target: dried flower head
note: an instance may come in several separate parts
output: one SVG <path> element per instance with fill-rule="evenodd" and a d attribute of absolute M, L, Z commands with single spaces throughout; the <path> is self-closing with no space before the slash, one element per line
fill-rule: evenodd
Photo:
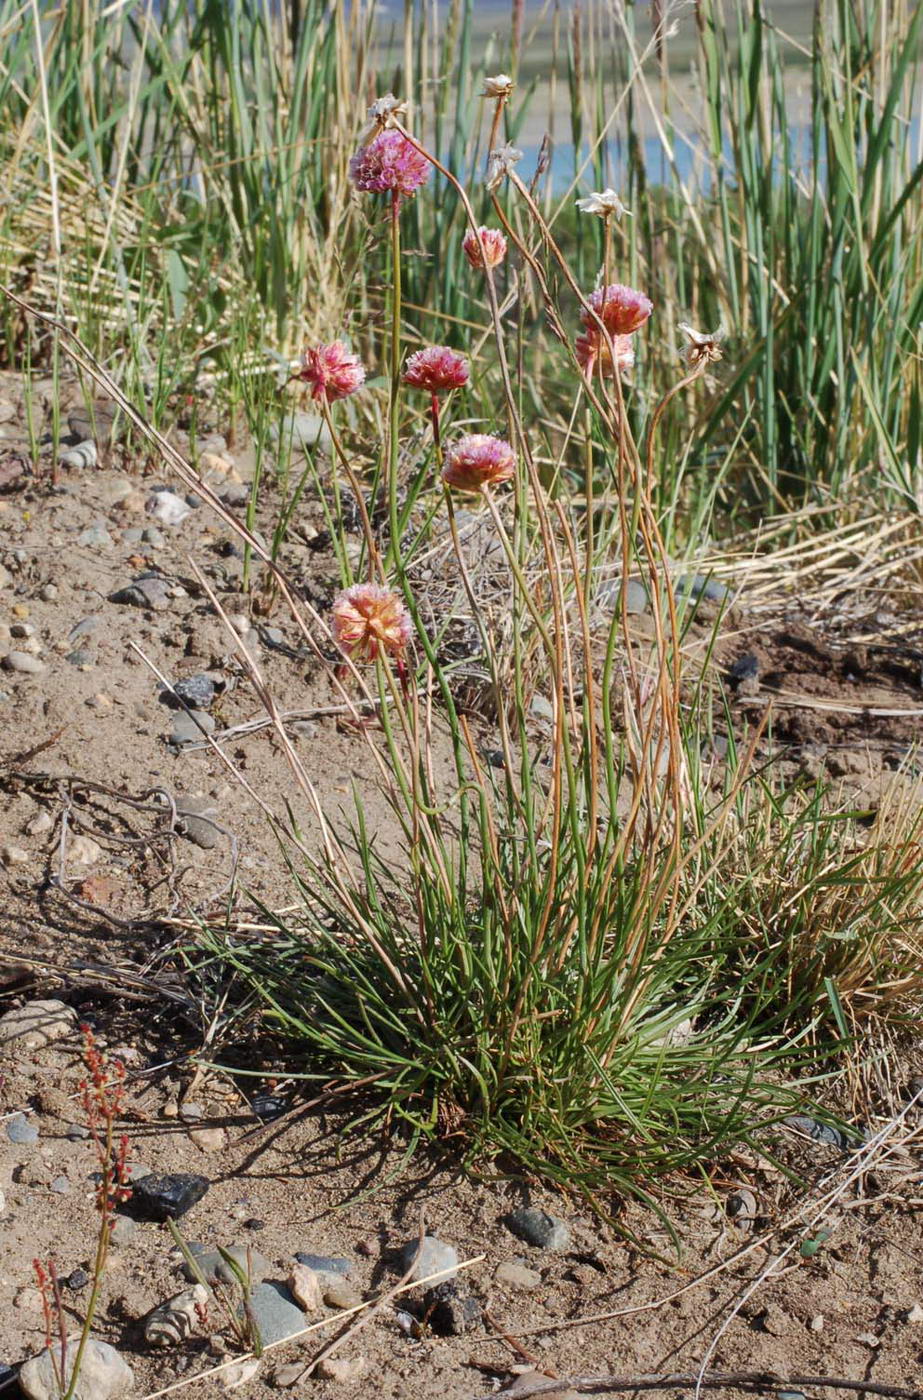
<path fill-rule="evenodd" d="M 649 298 L 642 293 L 623 284 L 611 284 L 592 293 L 588 299 L 588 304 L 604 324 L 610 335 L 628 335 L 639 329 L 652 314 L 653 305 Z M 581 321 L 589 328 L 596 324 L 585 308 L 581 312 Z"/>
<path fill-rule="evenodd" d="M 502 263 L 507 253 L 507 241 L 502 231 L 481 225 L 477 230 L 469 230 L 463 240 L 463 250 L 470 265 L 474 268 L 493 268 Z"/>
<path fill-rule="evenodd" d="M 408 386 L 425 390 L 433 394 L 447 392 L 465 385 L 469 377 L 469 365 L 465 357 L 445 346 L 432 346 L 415 352 L 410 355 L 405 365 L 402 380 Z"/>
<path fill-rule="evenodd" d="M 514 84 L 512 77 L 503 73 L 490 77 L 485 77 L 485 86 L 481 95 L 490 98 L 509 98 Z"/>
<path fill-rule="evenodd" d="M 349 175 L 357 190 L 375 193 L 390 192 L 398 198 L 412 196 L 427 181 L 430 171 L 430 161 L 398 130 L 381 130 L 368 144 L 361 147 L 352 157 L 349 164 Z"/>
<path fill-rule="evenodd" d="M 605 218 L 631 216 L 631 212 L 624 204 L 616 192 L 611 187 L 601 192 L 595 192 L 586 197 L 576 200 L 576 207 L 580 212 L 599 216 Z"/>
<path fill-rule="evenodd" d="M 515 455 L 510 443 L 495 436 L 484 434 L 469 434 L 460 438 L 448 448 L 442 470 L 442 479 L 447 485 L 463 491 L 479 491 L 483 486 L 496 485 L 509 480 L 513 477 L 515 468 Z"/>
<path fill-rule="evenodd" d="M 679 323 L 678 328 L 685 336 L 686 342 L 680 353 L 690 369 L 695 369 L 703 364 L 719 362 L 723 356 L 722 342 L 727 334 L 723 326 L 711 333 L 699 332 L 686 323 Z"/>
<path fill-rule="evenodd" d="M 504 146 L 493 150 L 489 153 L 486 177 L 486 185 L 489 191 L 495 190 L 512 171 L 513 167 L 524 156 L 522 151 L 508 143 Z"/>
<path fill-rule="evenodd" d="M 330 403 L 349 396 L 361 387 L 366 377 L 366 372 L 358 357 L 350 353 L 342 341 L 335 342 L 306 349 L 303 354 L 302 365 L 297 377 L 310 385 L 312 398 Z"/>
<path fill-rule="evenodd" d="M 575 343 L 575 351 L 578 363 L 589 379 L 595 370 L 603 377 L 614 377 L 616 370 L 622 374 L 631 370 L 635 363 L 635 353 L 630 336 L 617 334 L 611 337 L 612 350 L 610 350 L 609 340 L 594 327 L 590 327 L 585 333 L 578 336 Z"/>
<path fill-rule="evenodd" d="M 392 127 L 406 116 L 408 102 L 399 100 L 390 92 L 372 102 L 367 111 L 367 123 L 360 134 L 360 146 L 366 145 L 375 132 Z"/>
<path fill-rule="evenodd" d="M 337 596 L 332 606 L 332 629 L 334 638 L 341 649 L 355 661 L 374 661 L 381 653 L 401 657 L 411 637 L 411 623 L 400 596 L 384 586 L 366 583 L 351 586 Z"/>

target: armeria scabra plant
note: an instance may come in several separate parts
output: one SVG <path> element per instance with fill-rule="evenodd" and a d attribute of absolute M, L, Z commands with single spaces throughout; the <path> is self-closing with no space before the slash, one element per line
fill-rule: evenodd
<path fill-rule="evenodd" d="M 487 187 L 497 226 L 538 278 L 570 369 L 573 395 L 593 424 L 585 445 L 588 480 L 605 480 L 606 492 L 577 503 L 548 490 L 520 406 L 513 352 L 488 259 L 482 267 L 500 398 L 490 432 L 447 437 L 434 411 L 431 490 L 443 489 L 458 595 L 467 600 L 492 681 L 499 750 L 487 761 L 439 649 L 440 621 L 427 606 L 422 578 L 405 552 L 400 445 L 407 387 L 438 393 L 460 386 L 463 356 L 440 346 L 402 360 L 400 192 L 391 187 L 391 319 L 389 419 L 379 472 L 387 488 L 390 586 L 347 590 L 333 607 L 333 634 L 377 699 L 386 747 L 387 794 L 404 840 L 401 859 L 384 859 L 358 800 L 350 840 L 355 862 L 341 843 L 293 874 L 305 904 L 300 918 L 275 918 L 277 932 L 263 940 L 206 934 L 253 984 L 270 1020 L 310 1052 L 306 1071 L 373 1085 L 383 1119 L 405 1122 L 412 1133 L 464 1140 L 472 1160 L 504 1155 L 565 1187 L 645 1195 L 656 1174 L 696 1164 L 727 1140 L 747 1135 L 785 1091 L 756 1081 L 752 1018 L 715 974 L 730 935 L 718 917 L 699 917 L 694 895 L 711 868 L 700 859 L 707 835 L 713 848 L 729 798 L 708 814 L 691 793 L 681 703 L 679 630 L 669 566 L 649 492 L 656 442 L 639 451 L 628 425 L 620 362 L 621 340 L 644 334 L 654 306 L 645 294 L 604 277 L 599 291 L 581 288 L 508 150 L 498 147 L 488 165 Z M 504 564 L 508 614 L 498 628 L 476 591 L 479 562 L 462 547 L 453 500 L 456 490 L 473 495 Z M 389 109 L 390 128 L 455 191 L 474 236 L 481 230 L 468 191 Z M 550 289 L 550 270 L 577 300 L 581 325 L 596 349 L 583 365 L 567 333 L 568 312 Z M 651 600 L 652 635 L 640 647 L 626 608 L 627 583 L 640 575 Z M 622 576 L 620 601 L 602 607 L 594 583 L 601 541 Z M 437 781 L 436 749 L 444 735 L 455 761 L 450 791 Z M 653 432 L 672 397 L 705 370 L 704 355 L 652 416 Z M 397 687 L 388 656 L 408 656 L 409 684 Z M 540 690 L 548 717 L 537 727 L 532 702 Z M 782 1047 L 764 1035 L 762 1063 Z M 496 93 L 495 132 L 509 91 Z M 692 1018 L 692 1035 L 673 1033 Z"/>

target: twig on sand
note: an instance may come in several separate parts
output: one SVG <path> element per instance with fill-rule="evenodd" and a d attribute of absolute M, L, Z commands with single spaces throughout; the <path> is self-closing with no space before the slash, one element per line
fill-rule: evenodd
<path fill-rule="evenodd" d="M 816 1375 L 782 1375 L 773 1371 L 714 1372 L 702 1382 L 703 1388 L 714 1389 L 733 1388 L 758 1394 L 772 1393 L 803 1387 L 823 1387 L 896 1400 L 923 1400 L 923 1390 L 871 1381 Z M 628 1377 L 606 1376 L 576 1376 L 552 1379 L 537 1375 L 534 1381 L 527 1376 L 518 1376 L 515 1383 L 515 1397 L 519 1400 L 538 1395 L 559 1393 L 564 1387 L 589 1394 L 609 1394 L 620 1391 L 629 1392 L 666 1389 L 682 1389 L 696 1384 L 696 1374 L 684 1373 L 659 1373 Z M 495 1393 L 476 1400 L 495 1400 Z"/>

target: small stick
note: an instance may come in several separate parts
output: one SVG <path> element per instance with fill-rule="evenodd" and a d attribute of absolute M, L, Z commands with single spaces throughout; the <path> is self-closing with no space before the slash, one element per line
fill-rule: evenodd
<path fill-rule="evenodd" d="M 823 1387 L 848 1391 L 861 1395 L 887 1397 L 891 1400 L 923 1400 L 923 1391 L 884 1383 L 827 1376 L 794 1375 L 786 1377 L 771 1371 L 747 1371 L 726 1373 L 713 1373 L 700 1383 L 711 1390 L 731 1387 L 756 1392 L 787 1390 L 799 1387 Z M 536 1379 L 533 1383 L 521 1376 L 517 1378 L 516 1391 L 517 1400 L 546 1393 L 557 1393 L 564 1386 L 588 1393 L 632 1392 L 662 1389 L 682 1389 L 697 1383 L 695 1373 L 658 1373 L 631 1377 L 597 1376 L 580 1376 L 555 1379 Z M 476 1400 L 495 1400 L 495 1394 L 481 1397 Z"/>

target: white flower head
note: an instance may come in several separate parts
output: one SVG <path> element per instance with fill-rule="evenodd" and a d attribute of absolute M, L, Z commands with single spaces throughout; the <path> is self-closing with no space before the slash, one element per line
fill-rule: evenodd
<path fill-rule="evenodd" d="M 589 196 L 576 200 L 576 207 L 582 213 L 593 214 L 604 218 L 630 216 L 632 212 L 625 206 L 617 193 L 612 188 L 608 188 L 603 191 L 591 193 Z"/>
<path fill-rule="evenodd" d="M 708 333 L 698 331 L 686 323 L 679 323 L 678 328 L 684 335 L 686 342 L 679 353 L 692 370 L 704 363 L 713 363 L 721 360 L 723 356 L 722 344 L 726 336 L 726 329 L 720 325 L 714 332 Z"/>
<path fill-rule="evenodd" d="M 508 98 L 514 85 L 513 80 L 509 75 L 501 73 L 491 77 L 485 77 L 485 86 L 481 96 L 492 98 Z"/>
<path fill-rule="evenodd" d="M 523 152 L 508 143 L 504 146 L 489 153 L 486 181 L 487 188 L 492 191 L 499 187 L 503 180 L 510 175 L 512 168 L 523 156 Z"/>
<path fill-rule="evenodd" d="M 363 146 L 379 131 L 393 126 L 407 114 L 407 101 L 399 100 L 390 92 L 372 102 L 367 111 L 368 120 L 360 135 L 359 144 Z"/>

